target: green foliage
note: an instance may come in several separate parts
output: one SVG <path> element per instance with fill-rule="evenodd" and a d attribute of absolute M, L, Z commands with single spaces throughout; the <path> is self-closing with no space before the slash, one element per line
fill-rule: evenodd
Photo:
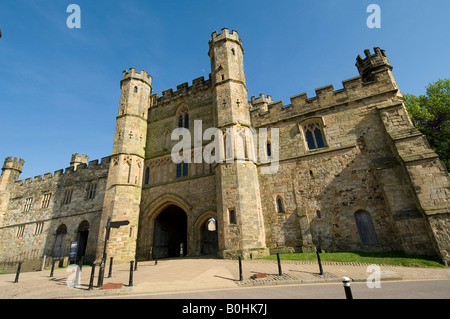
<path fill-rule="evenodd" d="M 431 147 L 439 156 L 449 171 L 450 165 L 450 79 L 439 79 L 439 80 L 427 86 L 425 95 L 416 96 L 411 94 L 404 94 L 405 105 L 412 120 L 416 128 L 425 135 Z"/>

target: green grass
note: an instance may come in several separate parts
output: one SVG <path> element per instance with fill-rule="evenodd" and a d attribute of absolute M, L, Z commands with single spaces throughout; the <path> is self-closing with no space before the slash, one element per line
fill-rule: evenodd
<path fill-rule="evenodd" d="M 336 252 L 334 253 L 321 253 L 320 256 L 321 261 L 344 262 L 354 262 L 385 265 L 394 265 L 412 267 L 446 267 L 437 261 L 437 260 L 427 256 L 408 255 L 401 252 Z M 316 253 L 292 253 L 288 254 L 280 254 L 280 260 L 286 260 L 311 261 L 317 261 L 317 257 Z M 265 256 L 257 259 L 277 260 L 276 255 Z"/>

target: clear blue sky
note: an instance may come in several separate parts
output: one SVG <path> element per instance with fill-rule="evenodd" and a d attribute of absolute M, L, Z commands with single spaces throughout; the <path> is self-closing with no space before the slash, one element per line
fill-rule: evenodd
<path fill-rule="evenodd" d="M 336 89 L 342 88 L 342 81 L 358 75 L 354 59 L 367 48 L 378 46 L 384 49 L 394 69 L 393 73 L 403 93 L 425 94 L 425 87 L 431 82 L 450 77 L 450 1 L 393 0 L 389 1 L 364 0 L 278 1 L 253 0 L 201 1 L 154 1 L 134 0 L 130 1 L 60 0 L 2 0 L 0 4 L 0 26 L 2 33 L 0 40 L 0 166 L 7 156 L 17 156 L 26 160 L 21 179 L 68 167 L 71 155 L 76 152 L 88 154 L 91 161 L 110 155 L 120 94 L 119 84 L 123 70 L 134 67 L 138 70 L 144 69 L 153 76 L 153 93 L 158 93 L 202 76 L 208 78 L 210 63 L 207 53 L 211 33 L 226 27 L 240 33 L 245 51 L 244 59 L 249 98 L 264 93 L 272 95 L 273 99 L 289 104 L 289 97 L 304 92 L 310 97 L 315 96 L 315 88 L 330 84 Z M 81 7 L 81 29 L 69 29 L 66 24 L 67 6 L 73 2 Z M 381 29 L 368 29 L 366 7 L 373 2 L 381 7 Z"/>

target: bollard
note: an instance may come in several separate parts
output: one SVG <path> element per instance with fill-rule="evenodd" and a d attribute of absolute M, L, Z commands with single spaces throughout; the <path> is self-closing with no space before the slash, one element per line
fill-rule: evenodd
<path fill-rule="evenodd" d="M 323 275 L 323 270 L 320 258 L 320 255 L 319 250 L 320 252 L 320 247 L 318 248 L 316 248 L 316 253 L 318 261 L 319 267 L 320 275 Z"/>
<path fill-rule="evenodd" d="M 105 265 L 106 260 L 104 258 L 99 265 L 100 267 L 99 271 L 97 287 L 102 288 L 103 284 Z"/>
<path fill-rule="evenodd" d="M 109 267 L 108 278 L 111 278 L 112 276 L 112 271 L 113 261 L 113 257 L 110 257 L 110 262 Z"/>
<path fill-rule="evenodd" d="M 137 271 L 138 260 L 138 256 L 136 254 L 134 265 L 134 271 Z"/>
<path fill-rule="evenodd" d="M 50 275 L 50 277 L 54 277 L 53 276 L 55 264 L 55 260 L 53 258 L 52 262 L 52 265 Z"/>
<path fill-rule="evenodd" d="M 346 299 L 353 299 L 353 298 L 350 285 L 350 278 L 348 277 L 342 277 L 341 279 L 343 283 L 344 288 L 346 297 Z"/>
<path fill-rule="evenodd" d="M 239 281 L 243 281 L 242 268 L 242 264 L 241 257 L 238 257 L 239 263 Z"/>
<path fill-rule="evenodd" d="M 282 273 L 281 263 L 280 260 L 279 253 L 277 253 L 277 257 L 278 267 L 279 274 L 281 277 Z"/>
<path fill-rule="evenodd" d="M 22 263 L 23 262 L 19 262 L 17 270 L 16 275 L 14 282 L 14 283 L 18 283 L 20 272 L 21 267 Z"/>
<path fill-rule="evenodd" d="M 155 265 L 157 265 L 157 256 L 155 254 Z"/>
<path fill-rule="evenodd" d="M 94 279 L 95 271 L 95 263 L 93 263 L 92 266 L 90 278 L 89 286 L 88 290 L 92 290 L 93 288 Z"/>
<path fill-rule="evenodd" d="M 130 269 L 129 282 L 129 286 L 133 286 L 133 269 L 134 269 L 133 265 L 134 261 L 130 261 Z"/>
<path fill-rule="evenodd" d="M 44 255 L 42 260 L 41 265 L 40 271 L 43 271 L 45 267 L 46 257 L 46 255 Z"/>

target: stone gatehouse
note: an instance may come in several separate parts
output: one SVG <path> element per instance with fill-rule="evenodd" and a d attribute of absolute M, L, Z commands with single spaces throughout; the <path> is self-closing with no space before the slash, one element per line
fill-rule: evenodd
<path fill-rule="evenodd" d="M 73 154 L 69 168 L 19 181 L 24 160 L 10 157 L 5 160 L 0 181 L 0 260 L 28 254 L 36 256 L 67 256 L 71 242 L 78 242 L 78 255 L 90 261 L 102 257 L 107 220 L 129 222 L 120 228 L 111 228 L 106 254 L 124 263 L 137 258 L 144 260 L 156 255 L 162 257 L 214 254 L 221 258 L 254 257 L 277 252 L 313 252 L 318 244 L 324 251 L 403 251 L 407 253 L 432 255 L 448 261 L 449 249 L 449 177 L 446 168 L 429 146 L 424 136 L 413 127 L 384 50 L 376 47 L 355 59 L 358 76 L 342 81 L 343 88 L 336 90 L 330 85 L 316 89 L 316 96 L 310 98 L 304 93 L 292 96 L 289 104 L 273 100 L 267 93 L 248 99 L 244 69 L 243 44 L 237 32 L 222 28 L 221 33 L 213 32 L 209 44 L 211 73 L 208 79 L 201 77 L 158 94 L 152 93 L 152 77 L 145 71 L 132 68 L 123 72 L 112 154 L 99 160 L 89 161 L 86 155 Z M 186 132 L 190 148 L 181 150 L 182 162 L 175 163 L 172 155 L 181 138 L 173 139 L 175 130 Z M 215 161 L 205 160 L 205 154 Z"/>

